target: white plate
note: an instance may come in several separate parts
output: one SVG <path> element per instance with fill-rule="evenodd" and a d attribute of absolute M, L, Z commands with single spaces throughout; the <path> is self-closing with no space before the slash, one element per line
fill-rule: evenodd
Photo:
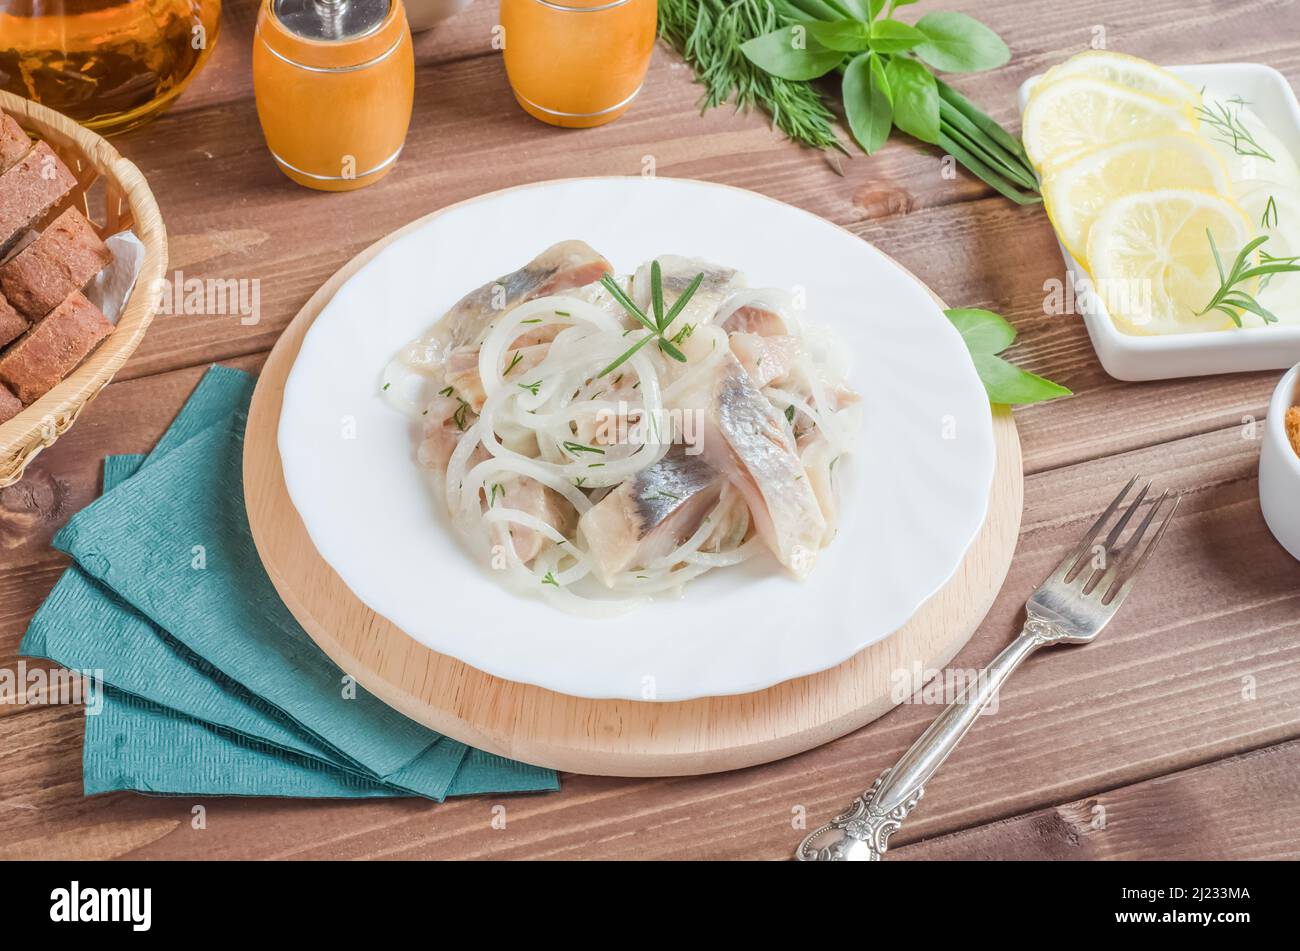
<path fill-rule="evenodd" d="M 498 192 L 449 208 L 385 248 L 340 289 L 311 326 L 286 384 L 278 439 L 288 491 L 319 553 L 364 603 L 422 643 L 494 675 L 584 697 L 673 700 L 752 691 L 835 665 L 900 627 L 954 572 L 985 519 L 995 460 L 990 407 L 962 340 L 923 286 L 867 243 L 811 214 L 746 191 L 701 182 L 650 178 L 565 180 Z M 850 378 L 868 406 L 846 521 L 807 582 L 790 580 L 765 556 L 687 584 L 683 599 L 658 601 L 611 622 L 570 617 L 540 600 L 510 593 L 465 553 L 447 527 L 445 512 L 413 459 L 412 427 L 379 397 L 379 375 L 393 354 L 468 291 L 524 264 L 549 244 L 568 238 L 585 239 L 624 273 L 662 252 L 695 255 L 742 269 L 752 285 L 805 289 L 809 317 L 832 324 L 856 359 Z"/>
<path fill-rule="evenodd" d="M 1251 327 L 1214 332 L 1162 335 L 1131 335 L 1117 328 L 1102 302 L 1091 294 L 1083 318 L 1103 368 L 1115 379 L 1139 381 L 1283 368 L 1300 361 L 1300 325 Z M 1276 70 L 1260 64 L 1233 63 L 1169 67 L 1170 71 L 1208 94 L 1219 96 L 1241 96 L 1295 156 L 1300 156 L 1300 104 L 1285 78 Z M 1088 274 L 1062 244 L 1061 253 L 1077 287 L 1090 280 Z M 1022 114 L 1030 92 L 1041 76 L 1035 74 L 1020 87 L 1019 103 Z"/>

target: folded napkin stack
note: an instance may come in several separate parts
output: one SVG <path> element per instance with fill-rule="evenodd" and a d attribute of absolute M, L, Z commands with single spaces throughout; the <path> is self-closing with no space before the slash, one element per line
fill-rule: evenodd
<path fill-rule="evenodd" d="M 87 795 L 125 789 L 160 794 L 325 797 L 419 796 L 441 801 L 447 796 L 557 789 L 555 773 L 475 750 L 408 720 L 364 691 L 318 649 L 280 601 L 256 554 L 245 514 L 242 480 L 243 430 L 254 381 L 239 371 L 212 366 L 151 454 L 106 459 L 103 496 L 69 521 L 53 543 L 74 559 L 34 618 L 21 645 L 21 652 L 89 673 L 100 693 L 87 703 L 83 783 Z"/>

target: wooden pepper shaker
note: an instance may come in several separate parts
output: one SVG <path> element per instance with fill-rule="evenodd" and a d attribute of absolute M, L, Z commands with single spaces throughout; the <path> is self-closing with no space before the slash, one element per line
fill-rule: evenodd
<path fill-rule="evenodd" d="M 280 169 L 298 184 L 321 190 L 347 191 L 378 181 L 395 165 L 406 136 L 412 108 L 414 73 L 412 45 L 402 0 L 263 0 L 254 37 L 253 72 L 257 110 L 266 143 Z"/>

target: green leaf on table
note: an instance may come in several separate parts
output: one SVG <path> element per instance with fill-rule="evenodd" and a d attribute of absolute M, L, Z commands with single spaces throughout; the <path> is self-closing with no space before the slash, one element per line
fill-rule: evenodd
<path fill-rule="evenodd" d="M 843 52 L 826 49 L 809 36 L 805 24 L 795 24 L 757 37 L 742 44 L 741 50 L 750 61 L 768 73 L 788 80 L 799 81 L 814 79 L 824 75 L 839 65 L 844 57 Z"/>
<path fill-rule="evenodd" d="M 916 54 L 933 68 L 950 72 L 969 72 L 989 69 L 1004 65 L 1010 58 L 1010 50 L 997 34 L 974 18 L 955 12 L 930 13 L 918 20 L 916 26 L 926 37 L 925 41 L 915 47 Z"/>
<path fill-rule="evenodd" d="M 1072 394 L 1071 390 L 1024 370 L 996 355 L 1015 342 L 1016 331 L 1004 318 L 994 312 L 977 308 L 955 308 L 945 310 L 945 314 L 962 335 L 991 402 L 1010 405 L 1022 405 L 1044 401 Z"/>
<path fill-rule="evenodd" d="M 890 91 L 885 69 L 878 54 L 868 52 L 859 54 L 850 61 L 843 78 L 842 91 L 845 110 L 850 128 L 856 140 L 869 155 L 883 146 L 889 135 L 893 114 Z"/>
<path fill-rule="evenodd" d="M 870 28 L 870 47 L 880 53 L 897 53 L 909 51 L 926 40 L 926 36 L 914 26 L 891 19 L 885 19 L 873 23 Z"/>
<path fill-rule="evenodd" d="M 892 97 L 893 111 L 893 123 L 902 131 L 926 143 L 938 144 L 940 129 L 940 101 L 935 78 L 922 64 L 912 58 L 894 57 L 889 62 L 886 73 Z"/>
<path fill-rule="evenodd" d="M 1014 327 L 1000 315 L 984 309 L 976 308 L 952 308 L 946 310 L 945 314 L 961 334 L 971 352 L 1000 353 L 1014 342 L 1016 335 Z"/>
<path fill-rule="evenodd" d="M 867 24 L 852 20 L 842 20 L 834 22 L 810 22 L 806 24 L 809 36 L 825 49 L 846 52 L 860 52 L 869 48 L 871 31 Z"/>

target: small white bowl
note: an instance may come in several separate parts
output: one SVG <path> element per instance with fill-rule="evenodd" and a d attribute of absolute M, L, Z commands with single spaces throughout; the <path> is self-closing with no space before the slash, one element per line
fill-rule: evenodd
<path fill-rule="evenodd" d="M 1284 417 L 1288 408 L 1300 405 L 1300 364 L 1296 364 L 1281 380 L 1274 392 L 1265 419 L 1259 466 L 1259 493 L 1264 518 L 1276 539 L 1295 559 L 1300 560 L 1300 457 L 1287 438 L 1284 427 Z"/>
<path fill-rule="evenodd" d="M 1300 360 L 1300 325 L 1279 325 L 1208 332 L 1149 336 L 1126 334 L 1116 326 L 1097 295 L 1089 295 L 1082 308 L 1086 326 L 1103 368 L 1116 380 L 1139 381 L 1285 368 Z M 1211 95 L 1242 97 L 1294 155 L 1300 158 L 1300 102 L 1282 74 L 1270 67 L 1250 62 L 1168 67 L 1174 74 Z M 1090 277 L 1061 244 L 1062 255 L 1076 287 L 1088 286 Z M 1034 75 L 1019 89 L 1019 103 L 1022 115 L 1031 89 L 1042 76 Z"/>

